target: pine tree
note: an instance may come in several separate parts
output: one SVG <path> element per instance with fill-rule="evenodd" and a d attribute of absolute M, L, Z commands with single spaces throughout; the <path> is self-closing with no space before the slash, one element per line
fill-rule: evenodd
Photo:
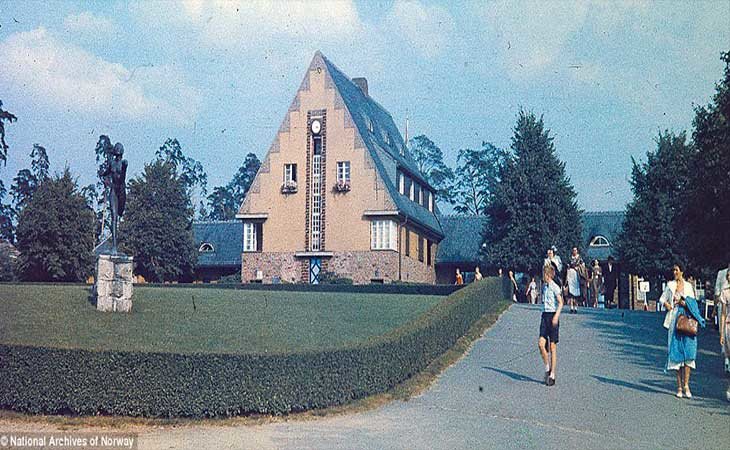
<path fill-rule="evenodd" d="M 631 182 L 634 198 L 627 207 L 623 229 L 617 240 L 617 249 L 624 268 L 630 272 L 653 278 L 667 275 L 675 262 L 686 264 L 688 247 L 682 236 L 676 223 L 681 213 L 684 195 L 688 184 L 690 167 L 694 151 L 686 141 L 686 133 L 675 134 L 665 130 L 657 136 L 657 151 L 647 153 L 647 161 L 643 165 L 633 161 Z"/>
<path fill-rule="evenodd" d="M 558 159 L 549 130 L 545 129 L 542 117 L 538 119 L 533 113 L 520 110 L 518 115 L 510 151 L 498 171 L 499 180 L 492 199 L 486 209 L 487 221 L 483 236 L 482 254 L 487 264 L 494 267 L 512 268 L 519 271 L 536 271 L 540 269 L 547 248 L 556 245 L 559 254 L 566 256 L 572 247 L 581 247 L 581 213 L 576 202 L 576 193 L 565 173 L 565 164 Z"/>
<path fill-rule="evenodd" d="M 158 159 L 154 162 L 146 165 L 142 174 L 129 182 L 126 213 L 120 228 L 120 238 L 123 250 L 135 257 L 136 273 L 143 276 L 147 281 L 155 282 L 174 281 L 188 281 L 192 275 L 197 256 L 192 229 L 193 211 L 185 181 L 176 173 L 175 166 L 169 162 Z"/>
<path fill-rule="evenodd" d="M 28 281 L 83 281 L 93 272 L 94 256 L 94 215 L 67 168 L 62 175 L 47 179 L 39 184 L 32 197 L 20 213 L 17 230 L 17 248 L 20 252 L 18 259 L 18 271 L 21 279 Z"/>

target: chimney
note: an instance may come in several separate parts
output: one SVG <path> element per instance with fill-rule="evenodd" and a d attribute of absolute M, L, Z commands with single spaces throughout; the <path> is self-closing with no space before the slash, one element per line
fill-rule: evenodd
<path fill-rule="evenodd" d="M 369 96 L 368 91 L 368 86 L 367 79 L 363 77 L 359 77 L 357 78 L 353 78 L 352 81 L 356 86 L 358 86 L 365 96 L 367 97 Z"/>

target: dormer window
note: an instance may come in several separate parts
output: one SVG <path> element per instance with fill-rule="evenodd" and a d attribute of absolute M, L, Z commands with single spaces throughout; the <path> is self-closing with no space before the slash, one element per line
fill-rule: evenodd
<path fill-rule="evenodd" d="M 597 234 L 590 242 L 589 246 L 592 247 L 608 247 L 610 246 L 610 242 L 604 236 L 598 235 Z"/>
<path fill-rule="evenodd" d="M 199 253 L 212 253 L 215 251 L 214 247 L 211 243 L 205 242 L 204 242 L 200 245 L 199 249 Z"/>
<path fill-rule="evenodd" d="M 369 117 L 365 116 L 364 117 L 364 121 L 365 119 L 366 126 L 369 132 L 373 133 L 374 131 L 374 126 L 372 121 Z"/>

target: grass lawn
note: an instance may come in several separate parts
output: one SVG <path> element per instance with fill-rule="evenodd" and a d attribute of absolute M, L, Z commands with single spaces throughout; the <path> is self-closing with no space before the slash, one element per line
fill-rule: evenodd
<path fill-rule="evenodd" d="M 258 353 L 318 350 L 356 343 L 388 332 L 419 316 L 447 297 L 440 296 L 246 291 L 223 289 L 202 289 L 135 287 L 133 313 L 100 313 L 89 301 L 90 287 L 77 286 L 0 285 L 0 344 L 10 344 L 100 350 L 123 350 L 186 353 Z"/>

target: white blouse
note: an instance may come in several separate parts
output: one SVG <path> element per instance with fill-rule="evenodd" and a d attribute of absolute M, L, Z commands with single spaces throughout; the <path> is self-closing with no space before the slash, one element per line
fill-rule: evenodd
<path fill-rule="evenodd" d="M 668 282 L 666 287 L 659 300 L 661 304 L 668 303 L 672 306 L 672 310 L 667 311 L 664 322 L 664 327 L 668 329 L 672 323 L 673 317 L 676 313 L 676 309 L 674 307 L 674 299 L 677 288 L 677 282 L 673 280 Z M 683 292 L 679 293 L 679 296 L 684 297 L 691 297 L 695 298 L 695 293 L 692 284 L 686 280 L 683 281 Z"/>

